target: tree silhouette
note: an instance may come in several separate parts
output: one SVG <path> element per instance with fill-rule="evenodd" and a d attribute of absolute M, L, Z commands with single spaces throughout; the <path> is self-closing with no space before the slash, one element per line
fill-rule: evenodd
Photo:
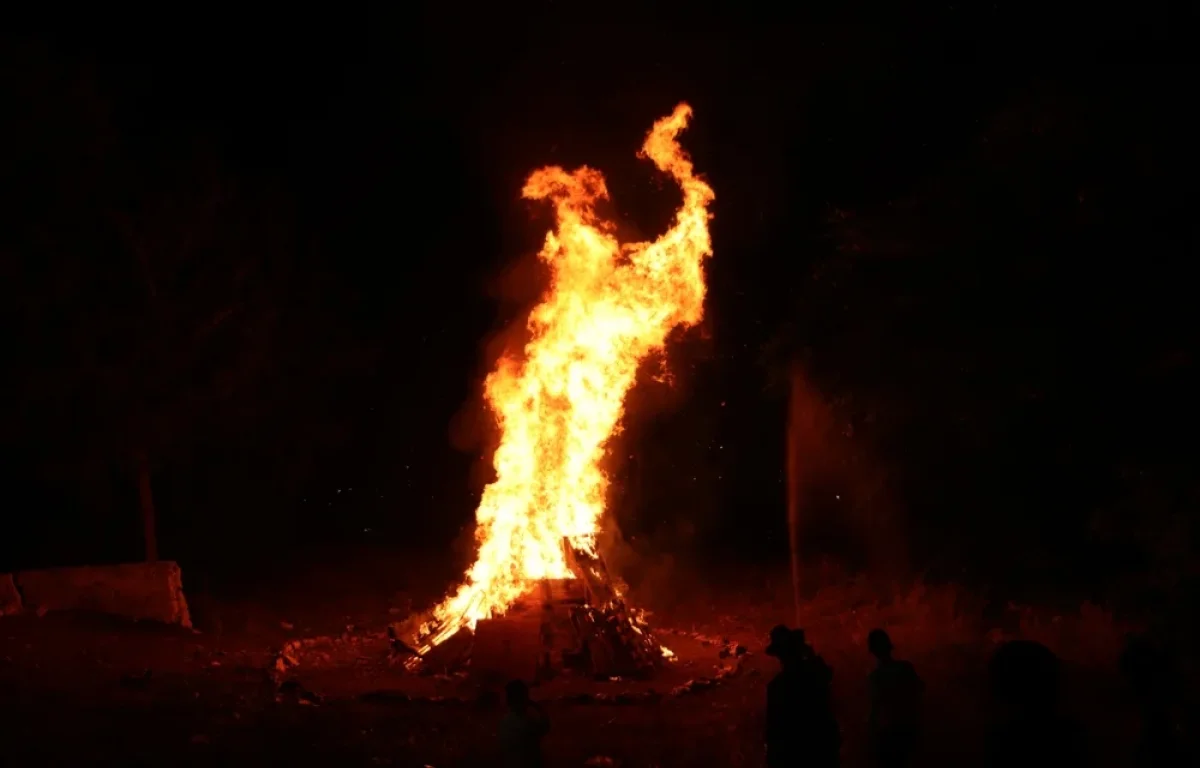
<path fill-rule="evenodd" d="M 277 294 L 287 286 L 286 247 L 269 206 L 247 204 L 237 189 L 217 179 L 209 160 L 204 170 L 184 169 L 169 187 L 152 184 L 127 194 L 133 202 L 107 201 L 95 226 L 101 243 L 61 243 L 36 255 L 46 261 L 23 285 L 22 327 L 42 333 L 43 364 L 25 367 L 25 396 L 42 405 L 31 413 L 73 413 L 74 432 L 88 434 L 87 454 L 118 457 L 137 480 L 147 560 L 157 559 L 152 475 L 183 445 L 234 415 L 235 399 L 246 394 L 270 366 L 279 317 Z"/>
<path fill-rule="evenodd" d="M 263 455 L 276 451 L 281 460 L 296 459 L 306 440 L 271 447 L 251 427 L 269 425 L 298 437 L 281 414 L 314 396 L 314 380 L 297 380 L 308 359 L 321 359 L 325 374 L 341 370 L 360 350 L 311 334 L 319 311 L 297 311 L 291 296 L 304 295 L 314 275 L 296 273 L 295 227 L 284 198 L 266 183 L 226 170 L 212 142 L 192 140 L 173 132 L 148 140 L 119 126 L 86 67 L 49 57 L 34 47 L 15 57 L 24 69 L 12 81 L 24 122 L 10 125 L 0 165 L 8 172 L 17 225 L 4 245 L 4 304 L 9 316 L 13 370 L 5 428 L 14 444 L 26 445 L 25 461 L 57 485 L 70 476 L 101 477 L 113 466 L 126 477 L 140 504 L 145 558 L 158 558 L 154 477 L 195 458 L 193 451 L 218 452 L 250 444 Z M 84 491 L 89 507 L 101 494 L 95 488 Z M 313 431 L 331 426 L 315 418 Z"/>
<path fill-rule="evenodd" d="M 908 505 L 921 538 L 922 561 L 958 577 L 964 567 L 986 573 L 1024 573 L 1029 579 L 1080 579 L 1090 515 L 1121 489 L 1120 465 L 1153 462 L 1180 403 L 1179 379 L 1189 362 L 1183 324 L 1175 316 L 1184 305 L 1169 257 L 1186 239 L 1168 190 L 1179 188 L 1166 164 L 1146 162 L 1172 145 L 1153 129 L 1112 119 L 1114 111 L 1137 111 L 1138 94 L 1119 89 L 1090 100 L 1060 82 L 1044 81 L 1022 90 L 981 125 L 973 141 L 890 203 L 828 212 L 827 248 L 799 289 L 793 314 L 764 353 L 768 368 L 779 381 L 797 360 L 834 409 L 834 421 L 852 426 L 861 443 L 903 477 L 898 490 Z"/>

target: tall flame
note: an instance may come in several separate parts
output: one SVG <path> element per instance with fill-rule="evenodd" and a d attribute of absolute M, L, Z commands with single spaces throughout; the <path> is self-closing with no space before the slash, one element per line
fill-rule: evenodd
<path fill-rule="evenodd" d="M 600 467 L 607 440 L 618 430 L 626 395 L 634 383 L 639 362 L 663 346 L 674 327 L 695 325 L 702 318 L 705 293 L 703 262 L 711 253 L 708 206 L 715 197 L 711 188 L 694 174 L 692 162 L 676 140 L 691 116 L 690 106 L 683 104 L 653 125 L 639 154 L 672 176 L 682 189 L 683 202 L 670 229 L 654 242 L 619 243 L 612 223 L 598 217 L 593 206 L 609 196 L 602 173 L 586 166 L 570 172 L 552 165 L 530 175 L 521 193 L 528 200 L 548 200 L 556 210 L 556 229 L 547 233 L 540 257 L 551 267 L 552 279 L 548 292 L 527 319 L 530 337 L 522 359 L 502 358 L 485 382 L 485 393 L 502 433 L 493 459 L 497 479 L 485 489 L 477 513 L 478 556 L 458 591 L 433 610 L 441 639 L 494 613 L 502 613 L 540 578 L 573 578 L 565 559 L 563 540 L 567 536 L 574 546 L 593 553 L 605 502 L 607 480 Z"/>

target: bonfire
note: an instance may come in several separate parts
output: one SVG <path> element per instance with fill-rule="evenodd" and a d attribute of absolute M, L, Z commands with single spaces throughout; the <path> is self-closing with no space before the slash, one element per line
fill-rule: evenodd
<path fill-rule="evenodd" d="M 436 607 L 393 631 L 396 644 L 410 652 L 410 668 L 450 639 L 485 634 L 479 623 L 514 614 L 539 615 L 544 641 L 556 616 L 574 629 L 575 639 L 585 653 L 591 648 L 593 668 L 600 645 L 620 648 L 632 663 L 643 664 L 671 655 L 652 636 L 641 614 L 626 607 L 620 586 L 609 577 L 597 550 L 597 535 L 604 519 L 607 479 L 601 467 L 609 440 L 619 431 L 625 400 L 643 360 L 663 350 L 671 333 L 701 321 L 705 296 L 704 261 L 711 253 L 708 208 L 715 196 L 711 188 L 694 173 L 692 162 L 677 140 L 692 115 L 689 105 L 681 104 L 651 128 L 638 155 L 672 177 L 683 193 L 672 226 L 654 242 L 620 243 L 614 223 L 598 216 L 595 205 L 609 197 L 603 174 L 592 168 L 545 167 L 530 174 L 522 192 L 525 199 L 549 202 L 557 219 L 539 254 L 552 274 L 549 288 L 527 319 L 529 340 L 519 356 L 501 358 L 485 383 L 485 395 L 502 435 L 493 458 L 496 478 L 485 490 L 476 514 L 477 557 L 457 590 Z"/>

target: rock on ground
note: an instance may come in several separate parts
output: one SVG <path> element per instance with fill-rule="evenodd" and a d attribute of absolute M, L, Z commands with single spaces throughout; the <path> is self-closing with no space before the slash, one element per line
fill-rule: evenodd
<path fill-rule="evenodd" d="M 22 608 L 22 600 L 11 574 L 0 574 L 0 616 L 16 614 L 20 612 Z"/>
<path fill-rule="evenodd" d="M 182 578 L 179 566 L 175 562 L 163 561 L 155 563 L 140 563 L 105 566 L 92 566 L 23 571 L 14 576 L 26 607 L 41 613 L 65 610 L 87 610 L 138 620 L 149 620 L 191 628 L 191 620 L 182 588 Z"/>

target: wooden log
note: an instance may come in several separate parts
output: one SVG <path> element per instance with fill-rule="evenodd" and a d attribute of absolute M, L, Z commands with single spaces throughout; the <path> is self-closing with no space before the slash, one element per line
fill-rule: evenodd
<path fill-rule="evenodd" d="M 621 599 L 614 588 L 603 560 L 583 550 L 574 547 L 568 539 L 564 538 L 563 544 L 568 566 L 576 577 L 586 585 L 588 601 L 591 605 L 599 607 L 606 606 Z"/>
<path fill-rule="evenodd" d="M 581 605 L 587 603 L 587 595 L 585 586 L 579 579 L 546 579 L 541 582 L 541 595 L 544 602 L 548 602 L 558 605 Z"/>
<path fill-rule="evenodd" d="M 475 634 L 468 628 L 464 627 L 455 633 L 442 643 L 434 647 L 422 657 L 421 669 L 428 673 L 449 673 L 461 668 L 474 652 L 474 646 Z"/>
<path fill-rule="evenodd" d="M 661 649 L 648 627 L 631 615 L 602 558 L 573 546 L 569 539 L 563 538 L 563 546 L 568 566 L 580 581 L 587 585 L 589 609 L 592 613 L 585 631 L 589 652 L 593 655 L 592 664 L 598 675 L 613 674 L 638 674 L 647 672 L 662 661 Z"/>

